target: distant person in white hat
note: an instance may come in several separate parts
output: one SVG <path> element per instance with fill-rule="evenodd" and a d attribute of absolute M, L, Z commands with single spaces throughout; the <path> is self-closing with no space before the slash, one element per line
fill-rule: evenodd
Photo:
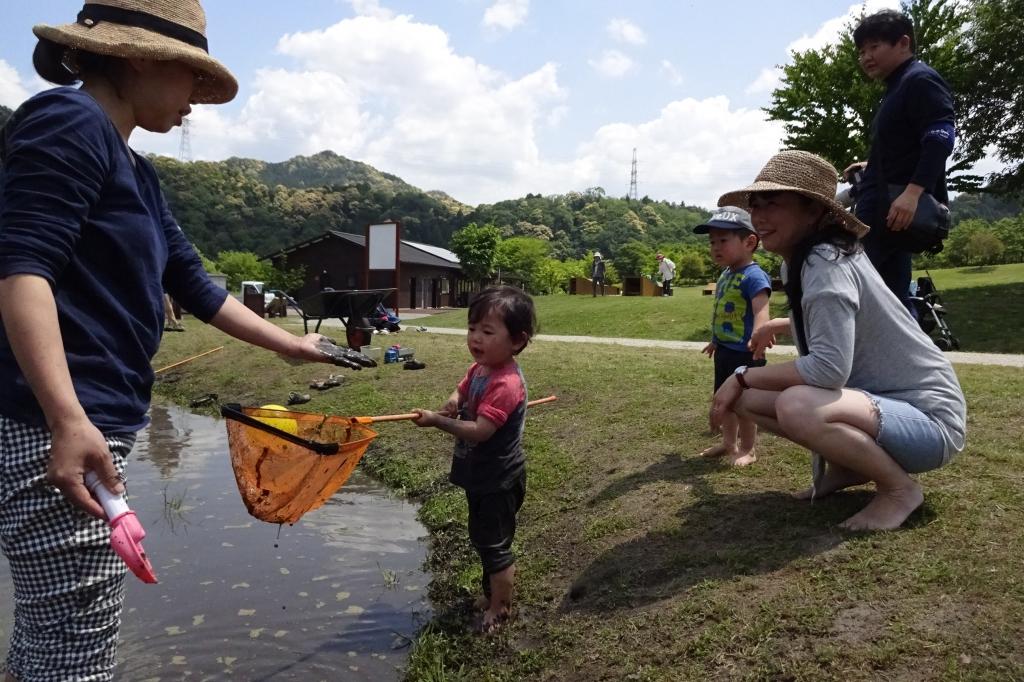
<path fill-rule="evenodd" d="M 0 137 L 0 360 L 0 537 L 13 576 L 15 617 L 6 664 L 6 680 L 110 680 L 113 674 L 127 567 L 113 551 L 103 510 L 87 489 L 83 476 L 92 470 L 113 493 L 124 492 L 122 473 L 137 432 L 146 425 L 154 374 L 150 362 L 160 343 L 164 320 L 164 289 L 198 318 L 238 338 L 297 359 L 327 360 L 316 347 L 319 335 L 298 338 L 259 318 L 209 280 L 197 255 L 169 212 L 152 162 L 128 148 L 127 141 L 136 128 L 164 134 L 182 123 L 194 104 L 224 103 L 235 97 L 238 86 L 230 72 L 207 53 L 205 14 L 197 0 L 96 0 L 86 3 L 73 24 L 33 27 L 38 40 L 32 60 L 40 76 L 61 86 L 35 95 L 15 110 Z"/>
<path fill-rule="evenodd" d="M 591 275 L 592 283 L 592 296 L 596 297 L 599 286 L 602 297 L 605 295 L 605 271 L 606 267 L 602 255 L 599 251 L 594 251 L 593 258 Z"/>

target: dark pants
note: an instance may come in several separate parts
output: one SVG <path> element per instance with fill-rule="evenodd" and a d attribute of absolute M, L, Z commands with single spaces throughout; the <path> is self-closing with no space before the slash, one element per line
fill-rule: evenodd
<path fill-rule="evenodd" d="M 721 345 L 717 345 L 714 356 L 715 380 L 715 392 L 735 371 L 739 366 L 760 367 L 766 364 L 765 359 L 753 360 L 753 353 L 749 351 L 738 351 Z"/>
<path fill-rule="evenodd" d="M 601 296 L 605 296 L 605 286 L 603 277 L 595 277 L 593 280 L 592 294 L 595 298 L 597 294 L 598 287 L 600 287 Z"/>
<path fill-rule="evenodd" d="M 485 493 L 466 492 L 468 504 L 469 516 L 468 523 L 470 540 L 480 557 L 483 569 L 483 591 L 486 596 L 491 596 L 489 576 L 507 568 L 515 563 L 515 557 L 511 550 L 516 528 L 516 516 L 525 498 L 526 484 L 525 470 L 509 489 Z"/>
<path fill-rule="evenodd" d="M 672 287 L 672 279 L 668 279 L 663 281 L 662 285 L 663 291 L 663 295 L 668 296 L 673 296 Z"/>
<path fill-rule="evenodd" d="M 857 217 L 872 228 L 862 241 L 865 253 L 887 286 L 916 319 L 916 313 L 909 299 L 909 290 L 912 273 L 912 254 L 900 248 L 893 238 L 886 224 L 885 215 L 881 213 L 881 209 L 875 210 L 871 205 L 865 206 L 863 212 L 859 203 L 857 209 Z"/>

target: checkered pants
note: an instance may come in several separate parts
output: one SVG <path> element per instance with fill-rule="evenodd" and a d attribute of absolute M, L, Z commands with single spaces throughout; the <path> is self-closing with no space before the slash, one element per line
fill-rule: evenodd
<path fill-rule="evenodd" d="M 66 681 L 100 681 L 112 679 L 124 592 L 126 566 L 111 548 L 108 524 L 73 507 L 45 478 L 51 443 L 49 431 L 0 417 L 0 546 L 9 563 L 15 594 L 15 617 L 6 668 L 19 682 Z M 121 473 L 135 439 L 131 437 L 106 438 L 117 469 Z"/>

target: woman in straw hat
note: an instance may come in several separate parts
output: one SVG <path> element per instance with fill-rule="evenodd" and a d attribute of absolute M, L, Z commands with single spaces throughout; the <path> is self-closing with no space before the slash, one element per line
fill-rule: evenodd
<path fill-rule="evenodd" d="M 39 75 L 62 86 L 33 96 L 15 112 L 0 135 L 0 384 L 0 535 L 15 583 L 15 620 L 7 662 L 7 679 L 110 679 L 114 666 L 126 567 L 111 549 L 102 510 L 82 482 L 86 471 L 94 471 L 113 492 L 124 491 L 120 476 L 136 432 L 145 425 L 153 377 L 150 360 L 157 350 L 163 327 L 165 289 L 196 316 L 241 339 L 298 359 L 325 360 L 315 346 L 320 336 L 295 337 L 256 316 L 208 279 L 198 258 L 168 210 L 153 165 L 126 145 L 134 128 L 165 133 L 181 123 L 194 103 L 224 103 L 234 98 L 238 85 L 229 71 L 207 53 L 204 13 L 197 0 L 94 0 L 86 4 L 73 24 L 34 27 L 38 41 L 33 60 Z"/>
<path fill-rule="evenodd" d="M 756 333 L 752 345 L 770 347 L 775 334 L 791 326 L 801 356 L 795 361 L 748 369 L 742 366 L 717 392 L 712 402 L 711 425 L 716 429 L 730 410 L 813 451 L 816 466 L 813 485 L 799 497 L 820 498 L 843 488 L 873 482 L 878 492 L 868 505 L 841 525 L 852 530 L 897 529 L 923 501 L 922 487 L 909 475 L 941 467 L 964 447 L 966 412 L 964 397 L 951 364 L 924 333 L 879 276 L 862 251 L 859 240 L 869 229 L 835 201 L 837 172 L 827 161 L 807 152 L 784 151 L 771 158 L 752 185 L 721 197 L 719 204 L 749 207 L 753 223 L 766 249 L 782 256 L 792 320 L 774 320 Z"/>

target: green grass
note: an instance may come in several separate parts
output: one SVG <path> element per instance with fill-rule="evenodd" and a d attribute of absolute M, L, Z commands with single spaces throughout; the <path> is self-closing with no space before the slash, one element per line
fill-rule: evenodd
<path fill-rule="evenodd" d="M 542 333 L 561 335 L 585 335 L 605 337 L 695 341 L 709 340 L 712 297 L 702 295 L 703 286 L 678 287 L 674 297 L 601 297 L 557 295 L 535 297 Z M 930 271 L 947 309 L 947 322 L 961 343 L 961 350 L 979 352 L 1024 353 L 1024 335 L 1018 333 L 1024 324 L 1024 263 L 980 268 L 961 268 Z M 422 320 L 427 326 L 464 328 L 467 323 L 465 310 L 456 310 Z M 771 312 L 773 316 L 785 315 L 786 297 L 777 291 L 772 297 Z M 915 277 L 926 273 L 915 272 Z"/>
<path fill-rule="evenodd" d="M 1024 371 L 992 367 L 957 367 L 969 401 L 968 447 L 948 468 L 922 475 L 926 504 L 901 531 L 863 535 L 842 534 L 835 525 L 865 504 L 869 492 L 857 489 L 810 505 L 788 495 L 809 483 L 808 453 L 786 441 L 762 435 L 759 462 L 746 470 L 728 469 L 694 455 L 709 442 L 705 427 L 712 371 L 708 360 L 696 352 L 637 349 L 537 341 L 520 358 L 533 398 L 555 392 L 559 402 L 531 409 L 524 437 L 530 463 L 528 491 L 518 530 L 517 620 L 495 638 L 470 635 L 472 598 L 479 578 L 478 560 L 467 544 L 464 497 L 447 483 L 451 438 L 404 422 L 383 424 L 363 464 L 388 484 L 424 501 L 420 515 L 432 535 L 428 564 L 436 618 L 415 643 L 407 674 L 410 680 L 1008 680 L 1024 678 L 1024 461 L 1018 438 L 1024 424 Z M 348 415 L 385 414 L 441 405 L 470 362 L 461 337 L 405 332 L 395 340 L 413 347 L 427 369 L 410 373 L 395 365 L 346 374 L 344 385 L 318 394 L 303 410 Z M 173 371 L 157 385 L 157 394 L 179 402 L 210 392 L 247 404 L 276 402 L 332 370 L 326 366 L 292 366 L 229 339 L 224 350 Z M 186 334 L 168 335 L 155 363 L 158 367 L 226 342 L 221 334 L 192 321 Z"/>

